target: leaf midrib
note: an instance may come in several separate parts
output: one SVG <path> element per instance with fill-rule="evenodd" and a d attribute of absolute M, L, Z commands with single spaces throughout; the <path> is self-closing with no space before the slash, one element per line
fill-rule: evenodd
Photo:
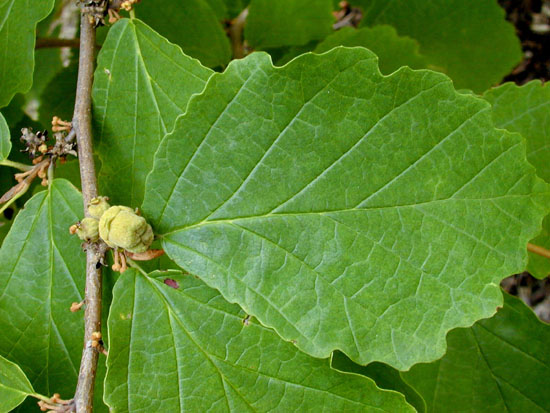
<path fill-rule="evenodd" d="M 161 239 L 178 232 L 195 229 L 206 225 L 232 223 L 236 221 L 242 221 L 258 219 L 293 217 L 321 216 L 329 214 L 340 214 L 382 210 L 389 210 L 405 208 L 416 208 L 433 204 L 438 204 L 468 202 L 493 202 L 497 200 L 504 200 L 529 197 L 529 195 L 522 195 L 503 195 L 495 197 L 485 198 L 450 198 L 434 200 L 410 204 L 364 207 L 362 208 L 352 208 L 304 212 L 293 212 L 275 213 L 269 212 L 265 214 L 245 216 L 240 216 L 232 218 L 224 218 L 202 221 L 189 225 L 178 226 L 168 231 L 158 235 Z"/>

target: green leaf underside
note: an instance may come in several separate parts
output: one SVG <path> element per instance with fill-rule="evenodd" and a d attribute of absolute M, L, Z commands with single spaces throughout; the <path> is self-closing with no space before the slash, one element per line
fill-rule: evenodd
<path fill-rule="evenodd" d="M 401 373 L 406 382 L 417 389 L 424 398 L 428 407 L 428 412 L 504 412 L 533 413 L 550 411 L 550 401 L 547 396 L 550 383 L 550 356 L 548 350 L 550 339 L 550 326 L 541 322 L 529 308 L 517 298 L 505 294 L 504 306 L 493 318 L 480 321 L 470 328 L 453 330 L 448 336 L 448 349 L 446 355 L 435 363 L 415 365 L 409 372 Z"/>
<path fill-rule="evenodd" d="M 184 112 L 191 95 L 202 90 L 212 71 L 202 66 L 199 62 L 184 55 L 178 46 L 171 44 L 140 21 L 124 19 L 112 27 L 99 55 L 93 91 L 95 135 L 99 140 L 97 151 L 102 162 L 99 180 L 101 192 L 108 195 L 114 203 L 139 207 L 143 198 L 145 179 L 152 166 L 154 154 L 162 137 L 173 128 L 176 117 Z"/>
<path fill-rule="evenodd" d="M 362 366 L 352 362 L 352 361 L 340 352 L 334 352 L 331 358 L 331 366 L 336 369 L 341 371 L 359 374 L 371 378 L 376 382 L 377 386 L 383 389 L 396 391 L 404 395 L 407 401 L 415 408 L 418 413 L 422 413 L 426 412 L 426 404 L 420 394 L 405 382 L 402 378 L 399 371 L 385 364 L 376 362 L 370 364 L 366 366 Z"/>
<path fill-rule="evenodd" d="M 249 12 L 246 22 L 244 33 L 246 39 L 250 45 L 257 49 L 274 48 L 284 46 L 304 45 L 313 40 L 321 40 L 331 33 L 334 20 L 332 13 L 332 0 L 279 0 L 275 2 L 270 0 L 251 0 L 249 7 Z"/>
<path fill-rule="evenodd" d="M 364 28 L 357 30 L 351 27 L 344 27 L 328 37 L 315 48 L 314 53 L 323 53 L 337 46 L 362 46 L 372 51 L 378 56 L 380 71 L 384 74 L 388 74 L 393 72 L 403 66 L 408 66 L 414 69 L 426 68 L 426 59 L 418 53 L 418 49 L 419 45 L 415 40 L 407 37 L 400 37 L 392 26 L 382 25 L 371 28 Z"/>
<path fill-rule="evenodd" d="M 81 301 L 84 293 L 85 259 L 78 238 L 69 236 L 68 227 L 82 217 L 82 199 L 80 193 L 67 181 L 55 180 L 49 190 L 39 192 L 28 201 L 24 209 L 19 212 L 0 250 L 0 329 L 2 336 L 0 343 L 0 354 L 21 366 L 37 392 L 50 395 L 57 391 L 65 398 L 72 397 L 76 384 L 82 346 L 83 327 L 82 314 L 69 312 L 71 303 Z"/>
<path fill-rule="evenodd" d="M 203 93 L 192 99 L 185 115 L 179 118 L 174 131 L 163 139 L 147 182 L 143 211 L 155 226 L 168 255 L 184 269 L 196 275 L 286 339 L 295 341 L 299 348 L 315 357 L 327 357 L 337 348 L 362 365 L 377 360 L 404 370 L 417 362 L 434 360 L 444 354 L 446 331 L 492 315 L 502 301 L 498 280 L 524 268 L 526 242 L 539 231 L 549 188 L 535 176 L 533 168 L 526 162 L 521 136 L 493 129 L 489 104 L 480 99 L 456 93 L 448 77 L 434 72 L 402 69 L 387 77 L 380 76 L 374 55 L 366 49 L 339 48 L 323 55 L 307 54 L 280 68 L 274 68 L 266 54 L 257 53 L 231 64 L 224 74 L 213 75 Z"/>
<path fill-rule="evenodd" d="M 152 27 L 156 31 L 170 41 L 181 46 L 185 54 L 198 59 L 205 65 L 211 67 L 225 66 L 231 58 L 231 49 L 229 40 L 225 33 L 221 22 L 207 0 L 186 0 L 185 1 L 167 2 L 160 3 L 155 1 L 141 2 L 135 9 L 136 16 Z"/>
<path fill-rule="evenodd" d="M 0 413 L 9 412 L 23 402 L 27 396 L 34 393 L 34 390 L 20 367 L 4 358 L 0 356 Z"/>
<path fill-rule="evenodd" d="M 0 112 L 0 161 L 7 159 L 11 150 L 10 130 L 3 115 Z"/>
<path fill-rule="evenodd" d="M 357 375 L 340 373 L 330 368 L 328 360 L 319 360 L 307 356 L 290 343 L 283 341 L 271 330 L 262 326 L 253 319 L 243 322 L 246 315 L 238 306 L 227 303 L 217 292 L 192 276 L 182 276 L 176 272 L 159 272 L 146 276 L 130 270 L 119 278 L 114 290 L 114 298 L 109 319 L 109 351 L 106 384 L 106 400 L 114 412 L 187 411 L 282 411 L 374 411 L 401 412 L 414 411 L 399 393 L 379 390 L 372 380 Z M 166 278 L 178 282 L 177 290 L 163 283 Z M 149 333 L 153 328 L 155 333 L 153 338 Z"/>
<path fill-rule="evenodd" d="M 507 83 L 497 88 L 492 89 L 485 93 L 484 98 L 492 104 L 493 110 L 493 118 L 496 126 L 514 132 L 518 132 L 526 139 L 527 149 L 527 158 L 535 167 L 538 175 L 550 183 L 550 145 L 549 141 L 550 131 L 550 87 L 537 80 L 520 87 L 511 83 Z M 529 261 L 527 269 L 534 276 L 544 279 L 550 272 L 550 260 L 533 253 L 529 253 Z M 531 241 L 535 244 L 550 249 L 550 217 L 546 217 L 543 222 L 542 232 Z"/>
<path fill-rule="evenodd" d="M 424 0 L 355 0 L 350 3 L 363 6 L 364 14 L 361 24 L 369 26 L 388 24 L 395 27 L 399 35 L 416 39 L 421 45 L 421 53 L 426 56 L 434 67 L 447 73 L 453 80 L 457 89 L 466 88 L 481 92 L 498 83 L 521 61 L 522 56 L 520 44 L 513 26 L 505 20 L 505 12 L 496 1 L 462 0 L 436 0 L 428 2 Z"/>
<path fill-rule="evenodd" d="M 6 106 L 17 92 L 27 92 L 31 88 L 34 65 L 34 52 L 36 25 L 39 21 L 45 18 L 53 8 L 54 0 L 0 0 L 0 107 Z"/>

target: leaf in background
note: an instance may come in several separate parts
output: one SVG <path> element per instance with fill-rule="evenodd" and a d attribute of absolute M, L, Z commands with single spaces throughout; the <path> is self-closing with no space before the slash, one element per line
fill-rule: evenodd
<path fill-rule="evenodd" d="M 25 1 L 15 0 L 0 0 L 0 86 L 0 107 L 6 106 L 17 92 L 26 92 L 31 88 L 34 66 L 34 52 L 36 24 L 50 13 L 53 7 L 54 0 L 29 0 Z"/>
<path fill-rule="evenodd" d="M 401 412 L 414 411 L 401 394 L 381 390 L 369 379 L 356 375 L 342 374 L 330 368 L 328 360 L 319 360 L 307 356 L 290 343 L 284 341 L 271 330 L 248 318 L 238 306 L 227 303 L 218 293 L 193 277 L 180 275 L 176 272 L 158 272 L 148 276 L 129 270 L 120 277 L 114 289 L 114 297 L 109 320 L 109 342 L 108 369 L 105 391 L 107 402 L 115 412 L 157 411 L 162 412 L 191 411 L 319 411 L 374 411 Z M 149 335 L 154 328 L 154 336 Z"/>
<path fill-rule="evenodd" d="M 422 413 L 426 412 L 426 404 L 420 395 L 413 388 L 403 381 L 399 371 L 389 366 L 382 363 L 375 362 L 365 366 L 358 365 L 345 356 L 342 352 L 337 351 L 332 354 L 331 366 L 336 369 L 341 371 L 359 374 L 371 378 L 376 382 L 377 386 L 383 389 L 396 391 L 404 395 L 408 403 L 415 407 L 417 412 Z"/>
<path fill-rule="evenodd" d="M 27 396 L 34 394 L 34 389 L 25 375 L 19 366 L 11 362 L 0 356 L 0 413 L 9 412 L 23 402 Z"/>
<path fill-rule="evenodd" d="M 402 377 L 423 396 L 427 404 L 428 412 L 507 412 L 530 413 L 550 411 L 550 400 L 547 395 L 550 384 L 550 354 L 548 350 L 550 339 L 550 326 L 542 323 L 528 307 L 517 298 L 505 294 L 504 307 L 491 319 L 479 321 L 471 328 L 454 330 L 448 334 L 448 351 L 442 359 L 430 364 L 422 364 L 415 366 L 408 372 L 401 373 Z"/>
<path fill-rule="evenodd" d="M 219 14 L 214 11 L 207 0 L 176 0 L 168 2 L 143 1 L 135 9 L 136 16 L 142 20 L 171 42 L 180 46 L 185 54 L 200 60 L 203 65 L 210 67 L 226 66 L 231 58 L 231 50 L 230 43 L 223 29 Z"/>
<path fill-rule="evenodd" d="M 527 141 L 527 158 L 535 167 L 538 175 L 550 183 L 550 146 L 549 142 L 550 130 L 550 88 L 547 84 L 543 86 L 538 79 L 523 86 L 519 87 L 512 83 L 507 83 L 497 88 L 491 89 L 485 93 L 484 98 L 492 104 L 493 110 L 493 118 L 496 126 L 514 132 L 519 132 Z M 550 272 L 550 260 L 533 253 L 529 253 L 529 262 L 526 270 L 538 278 L 545 278 Z M 550 217 L 546 216 L 543 222 L 543 231 L 531 242 L 550 249 Z"/>
<path fill-rule="evenodd" d="M 379 360 L 403 370 L 420 361 L 430 361 L 444 355 L 446 331 L 492 315 L 502 302 L 499 278 L 524 269 L 527 241 L 540 230 L 540 222 L 549 209 L 549 187 L 535 176 L 534 168 L 525 160 L 525 146 L 520 136 L 493 128 L 490 105 L 481 99 L 456 93 L 449 78 L 437 72 L 402 69 L 387 77 L 380 76 L 375 55 L 363 48 L 338 48 L 324 55 L 305 54 L 282 68 L 273 68 L 268 55 L 259 52 L 231 64 L 224 74 L 213 75 L 203 93 L 191 99 L 187 112 L 178 119 L 173 133 L 164 138 L 156 154 L 154 168 L 147 181 L 143 212 L 153 223 L 168 255 L 187 271 L 199 277 L 288 340 L 295 340 L 299 348 L 316 357 L 326 357 L 339 348 L 360 365 Z"/>
<path fill-rule="evenodd" d="M 185 111 L 190 96 L 201 91 L 212 72 L 197 61 L 184 55 L 178 46 L 171 44 L 140 21 L 123 19 L 112 27 L 99 55 L 93 91 L 95 135 L 99 140 L 97 152 L 102 162 L 99 179 L 101 193 L 109 196 L 114 204 L 139 206 L 143 198 L 145 179 L 152 166 L 154 154 L 162 137 L 173 128 L 176 117 Z M 152 2 L 143 2 L 140 6 Z"/>
<path fill-rule="evenodd" d="M 10 131 L 7 124 L 5 119 L 0 112 L 0 161 L 7 159 L 11 150 L 11 144 Z"/>
<path fill-rule="evenodd" d="M 521 47 L 513 26 L 505 20 L 505 12 L 496 1 L 462 0 L 436 0 L 432 1 L 420 0 L 353 0 L 349 2 L 363 6 L 364 16 L 361 24 L 369 26 L 388 24 L 394 26 L 400 36 L 409 36 L 417 40 L 421 46 L 420 51 L 435 69 L 445 72 L 452 78 L 457 89 L 466 88 L 481 92 L 501 81 L 522 59 Z"/>
<path fill-rule="evenodd" d="M 25 96 L 27 103 L 32 99 L 39 99 L 47 86 L 63 68 L 61 57 L 60 49 L 52 48 L 43 48 L 35 51 L 35 66 L 33 76 L 33 83 L 31 88 Z M 69 97 L 67 95 L 63 95 L 61 90 L 56 93 L 65 98 Z M 57 98 L 56 94 L 48 97 L 51 98 Z M 74 94 L 76 89 L 72 89 L 72 94 Z"/>
<path fill-rule="evenodd" d="M 42 124 L 49 128 L 51 127 L 51 123 L 53 116 L 57 116 L 64 120 L 71 121 L 73 115 L 75 99 L 75 94 L 78 71 L 78 62 L 75 61 L 55 75 L 45 87 L 40 98 L 39 117 Z"/>
<path fill-rule="evenodd" d="M 40 192 L 31 198 L 17 216 L 0 250 L 0 329 L 2 336 L 0 343 L 0 355 L 18 364 L 26 374 L 36 391 L 42 394 L 51 395 L 56 392 L 66 399 L 73 397 L 77 379 L 83 342 L 83 328 L 82 313 L 70 313 L 71 302 L 81 302 L 84 292 L 85 268 L 85 255 L 81 249 L 79 240 L 68 232 L 68 227 L 83 216 L 81 194 L 66 180 L 54 180 L 49 190 Z M 96 392 L 102 392 L 99 385 Z"/>
<path fill-rule="evenodd" d="M 244 34 L 249 44 L 256 49 L 274 48 L 284 46 L 304 45 L 313 40 L 321 40 L 331 33 L 334 20 L 332 13 L 332 0 L 304 0 L 300 1 L 290 0 L 280 0 L 275 2 L 270 0 L 250 0 L 249 12 L 246 22 Z"/>
<path fill-rule="evenodd" d="M 414 69 L 426 68 L 426 59 L 418 53 L 418 43 L 411 38 L 398 36 L 394 28 L 386 25 L 370 28 L 364 28 L 357 30 L 351 27 L 345 27 L 337 31 L 328 37 L 315 48 L 314 53 L 323 53 L 337 46 L 362 46 L 372 51 L 378 56 L 380 69 L 383 74 L 390 74 L 402 66 L 408 66 Z"/>
<path fill-rule="evenodd" d="M 242 10 L 243 10 L 247 7 L 250 2 L 250 0 L 223 0 L 226 5 L 228 16 L 229 18 L 233 18 L 239 15 Z"/>

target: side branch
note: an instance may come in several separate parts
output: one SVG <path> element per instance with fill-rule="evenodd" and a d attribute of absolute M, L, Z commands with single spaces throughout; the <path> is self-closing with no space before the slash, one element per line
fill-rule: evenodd
<path fill-rule="evenodd" d="M 64 47 L 75 48 L 79 48 L 81 42 L 77 39 L 50 38 L 37 38 L 36 40 L 35 49 L 48 48 L 59 48 Z"/>
<path fill-rule="evenodd" d="M 78 76 L 75 107 L 72 125 L 76 133 L 85 216 L 88 216 L 87 206 L 91 199 L 98 196 L 96 176 L 92 148 L 91 103 L 91 97 L 94 67 L 94 55 L 96 31 L 94 22 L 84 11 L 81 15 L 80 48 Z M 86 306 L 84 317 L 85 326 L 84 337 L 84 347 L 82 355 L 78 380 L 74 401 L 77 413 L 91 413 L 93 409 L 93 396 L 99 352 L 92 344 L 97 333 L 101 332 L 102 280 L 101 262 L 105 253 L 100 244 L 93 244 L 87 248 L 85 299 Z"/>

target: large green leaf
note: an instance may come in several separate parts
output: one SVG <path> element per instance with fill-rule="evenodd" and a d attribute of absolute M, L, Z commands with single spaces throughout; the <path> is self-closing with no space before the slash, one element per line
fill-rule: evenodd
<path fill-rule="evenodd" d="M 327 357 L 335 349 L 341 349 L 356 362 L 381 361 L 401 369 L 444 355 L 446 331 L 492 315 L 503 301 L 498 283 L 502 276 L 523 270 L 528 240 L 540 230 L 540 222 L 548 210 L 549 190 L 525 159 L 525 148 L 521 136 L 493 128 L 489 103 L 475 97 L 456 93 L 446 75 L 404 68 L 387 77 L 380 76 L 374 55 L 364 48 L 338 48 L 324 55 L 307 54 L 280 68 L 273 67 L 268 55 L 259 52 L 232 63 L 224 74 L 213 75 L 203 93 L 191 99 L 187 112 L 178 119 L 173 133 L 166 136 L 157 151 L 153 171 L 148 177 L 143 212 L 153 223 L 168 255 L 187 271 L 198 276 L 222 294 L 305 351 L 317 357 Z"/>
<path fill-rule="evenodd" d="M 50 395 L 56 392 L 68 399 L 73 396 L 77 379 L 83 340 L 83 325 L 82 314 L 69 312 L 71 303 L 81 301 L 84 293 L 85 255 L 81 250 L 78 238 L 70 236 L 67 228 L 82 217 L 82 199 L 80 194 L 69 182 L 55 179 L 49 189 L 38 193 L 29 200 L 24 208 L 17 216 L 0 250 L 0 328 L 2 335 L 0 342 L 0 354 L 21 366 L 36 390 L 43 394 Z"/>
<path fill-rule="evenodd" d="M 109 351 L 106 384 L 106 401 L 116 412 L 245 411 L 370 411 L 405 412 L 413 410 L 399 393 L 379 390 L 373 381 L 358 375 L 340 373 L 330 368 L 328 360 L 320 360 L 309 357 L 278 337 L 273 331 L 248 318 L 238 306 L 227 303 L 217 292 L 191 276 L 182 276 L 175 272 L 158 272 L 148 276 L 129 271 L 121 276 L 114 289 L 114 299 L 109 320 Z"/>
<path fill-rule="evenodd" d="M 303 45 L 313 40 L 318 40 L 322 39 L 331 33 L 334 20 L 332 13 L 332 0 L 279 0 L 275 2 L 270 0 L 251 0 L 245 28 L 245 36 L 250 45 L 258 49 L 272 48 L 284 46 Z"/>
<path fill-rule="evenodd" d="M 94 118 L 96 125 L 96 136 L 99 140 L 98 153 L 102 162 L 99 180 L 102 193 L 109 195 L 113 203 L 139 206 L 143 198 L 145 178 L 152 166 L 153 156 L 162 137 L 173 128 L 175 118 L 184 112 L 191 95 L 202 90 L 212 71 L 202 66 L 199 62 L 184 55 L 179 47 L 170 43 L 140 21 L 124 19 L 113 26 L 99 55 L 93 90 Z"/>
<path fill-rule="evenodd" d="M 34 64 L 34 52 L 36 24 L 47 16 L 53 8 L 54 0 L 0 0 L 0 107 L 6 106 L 16 93 L 29 91 L 32 83 Z"/>
<path fill-rule="evenodd" d="M 495 0 L 436 0 L 432 1 L 420 0 L 352 0 L 351 3 L 362 5 L 364 10 L 362 25 L 374 26 L 380 24 L 389 24 L 395 27 L 399 35 L 409 36 L 419 41 L 422 54 L 426 56 L 434 67 L 447 73 L 453 80 L 457 88 L 468 88 L 480 93 L 492 85 L 496 84 L 520 62 L 522 57 L 521 48 L 513 26 L 505 20 L 505 13 Z"/>
<path fill-rule="evenodd" d="M 538 175 L 550 183 L 550 146 L 549 142 L 550 128 L 550 87 L 537 80 L 520 87 L 512 83 L 507 83 L 497 88 L 492 89 L 485 93 L 484 98 L 492 104 L 493 110 L 493 118 L 497 127 L 504 128 L 513 132 L 519 132 L 527 141 L 527 158 L 535 167 Z M 550 272 L 550 260 L 529 252 L 529 261 L 527 269 L 534 276 L 544 279 Z M 543 231 L 531 242 L 550 249 L 550 217 L 546 217 L 543 222 Z"/>
<path fill-rule="evenodd" d="M 23 402 L 28 395 L 34 394 L 34 389 L 19 366 L 11 362 L 0 356 L 0 413 L 9 412 Z"/>
<path fill-rule="evenodd" d="M 11 150 L 10 131 L 4 117 L 0 112 L 0 161 L 5 160 L 8 156 Z"/>
<path fill-rule="evenodd" d="M 144 21 L 159 33 L 170 41 L 180 46 L 187 55 L 197 58 L 205 65 L 210 67 L 225 66 L 231 58 L 231 49 L 229 40 L 223 29 L 220 13 L 213 10 L 208 0 L 175 0 L 160 4 L 155 1 L 143 1 L 135 8 L 136 16 Z"/>
<path fill-rule="evenodd" d="M 491 319 L 480 321 L 468 329 L 458 329 L 451 332 L 448 337 L 448 351 L 442 359 L 430 364 L 414 366 L 409 372 L 402 373 L 402 377 L 420 392 L 427 404 L 429 412 L 507 412 L 530 413 L 550 411 L 550 400 L 548 396 L 548 388 L 550 384 L 550 353 L 547 346 L 550 341 L 550 326 L 541 322 L 535 315 L 521 300 L 505 294 L 504 307 Z"/>
<path fill-rule="evenodd" d="M 418 53 L 418 43 L 411 38 L 398 36 L 395 30 L 392 26 L 383 25 L 372 28 L 364 28 L 357 30 L 351 27 L 345 27 L 329 36 L 315 48 L 314 52 L 321 53 L 329 50 L 337 46 L 362 46 L 372 51 L 378 56 L 381 73 L 388 74 L 396 70 L 402 66 L 408 66 L 414 69 L 426 68 L 426 59 Z"/>

